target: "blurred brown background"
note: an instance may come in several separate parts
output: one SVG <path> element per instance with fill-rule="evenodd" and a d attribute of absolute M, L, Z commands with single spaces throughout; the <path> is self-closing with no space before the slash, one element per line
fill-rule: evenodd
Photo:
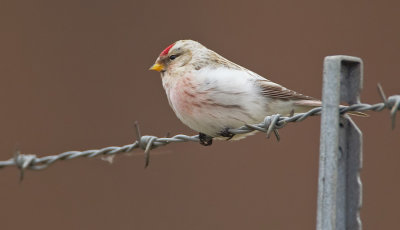
<path fill-rule="evenodd" d="M 71 150 L 84 150 L 131 143 L 135 140 L 133 121 L 139 120 L 143 134 L 162 136 L 168 133 L 196 134 L 178 121 L 169 106 L 158 73 L 147 71 L 163 48 L 176 40 L 190 38 L 199 41 L 227 58 L 287 87 L 320 98 L 323 58 L 328 55 L 343 54 L 362 57 L 365 65 L 365 76 L 362 100 L 369 103 L 380 102 L 375 86 L 380 81 L 388 95 L 400 93 L 400 26 L 399 1 L 369 3 L 338 1 L 328 3 L 296 1 L 290 3 L 286 1 L 147 1 L 11 1 L 1 0 L 0 5 L 0 102 L 1 106 L 0 133 L 0 161 L 11 158 L 16 142 L 20 145 L 23 152 L 43 156 Z M 188 229 L 315 229 L 319 138 L 319 116 L 297 124 L 291 124 L 280 131 L 282 139 L 279 143 L 260 134 L 238 142 L 216 142 L 209 148 L 195 143 L 173 144 L 152 151 L 151 165 L 145 171 L 142 150 L 137 150 L 134 157 L 117 156 L 113 164 L 97 159 L 77 159 L 56 163 L 46 170 L 38 172 L 28 171 L 23 183 L 18 183 L 18 172 L 14 166 L 0 170 L 1 198 L 0 229 Z M 363 201 L 362 216 L 364 229 L 394 229 L 398 226 L 400 199 L 400 155 L 399 147 L 400 127 L 391 132 L 388 111 L 372 114 L 370 118 L 355 118 L 364 135 Z"/>

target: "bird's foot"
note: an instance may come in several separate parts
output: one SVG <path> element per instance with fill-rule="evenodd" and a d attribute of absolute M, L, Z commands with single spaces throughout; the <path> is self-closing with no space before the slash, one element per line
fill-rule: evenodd
<path fill-rule="evenodd" d="M 200 144 L 204 146 L 208 146 L 212 145 L 212 139 L 214 138 L 203 133 L 199 133 L 199 136 Z"/>
<path fill-rule="evenodd" d="M 236 135 L 234 134 L 230 132 L 229 133 L 229 128 L 226 128 L 218 134 L 220 134 L 220 136 L 225 137 L 227 137 L 227 140 L 233 139 L 232 138 Z"/>

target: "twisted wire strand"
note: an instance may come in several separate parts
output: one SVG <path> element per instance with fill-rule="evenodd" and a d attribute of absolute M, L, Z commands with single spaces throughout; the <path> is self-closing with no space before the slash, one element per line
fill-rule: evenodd
<path fill-rule="evenodd" d="M 30 154 L 22 154 L 17 150 L 11 159 L 4 161 L 0 161 L 0 169 L 9 166 L 16 166 L 21 170 L 20 180 L 23 179 L 25 169 L 38 170 L 45 169 L 57 161 L 62 160 L 68 160 L 80 157 L 85 157 L 92 158 L 101 155 L 107 156 L 130 152 L 139 148 L 144 150 L 145 160 L 145 167 L 149 166 L 150 154 L 150 150 L 159 147 L 172 143 L 189 142 L 199 142 L 199 135 L 189 136 L 181 134 L 171 137 L 141 136 L 138 124 L 136 124 L 137 141 L 131 144 L 125 145 L 120 147 L 116 146 L 106 147 L 101 149 L 81 151 L 69 151 L 54 155 L 40 157 Z M 266 132 L 268 139 L 273 130 L 278 142 L 280 138 L 277 130 L 283 128 L 289 123 L 302 121 L 309 117 L 321 114 L 322 107 L 317 107 L 305 113 L 300 113 L 289 117 L 285 117 L 278 114 L 265 117 L 264 121 L 258 124 L 248 124 L 236 129 L 230 129 L 229 132 L 235 134 L 243 134 L 255 131 Z M 381 111 L 385 109 L 391 110 L 392 129 L 395 127 L 395 119 L 397 111 L 400 109 L 400 95 L 394 95 L 387 98 L 386 97 L 380 85 L 378 85 L 379 92 L 384 102 L 373 104 L 367 104 L 361 103 L 339 108 L 340 115 L 348 112 Z"/>

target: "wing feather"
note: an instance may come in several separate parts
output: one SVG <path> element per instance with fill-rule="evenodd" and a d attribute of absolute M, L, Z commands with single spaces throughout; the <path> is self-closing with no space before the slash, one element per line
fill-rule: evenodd
<path fill-rule="evenodd" d="M 260 87 L 263 95 L 267 97 L 279 99 L 284 100 L 315 100 L 314 98 L 296 92 L 292 90 L 286 88 L 280 85 L 267 80 L 258 80 L 257 83 Z"/>
<path fill-rule="evenodd" d="M 284 100 L 317 100 L 313 98 L 296 92 L 286 88 L 267 79 L 261 76 L 256 73 L 245 68 L 231 61 L 212 51 L 211 54 L 214 58 L 210 58 L 217 64 L 222 65 L 226 67 L 231 69 L 240 70 L 246 72 L 252 78 L 254 78 L 255 82 L 259 85 L 264 96 Z"/>

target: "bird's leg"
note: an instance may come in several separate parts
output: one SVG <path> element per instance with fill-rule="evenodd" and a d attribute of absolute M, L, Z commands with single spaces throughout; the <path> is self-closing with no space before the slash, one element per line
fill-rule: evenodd
<path fill-rule="evenodd" d="M 204 146 L 210 146 L 212 143 L 212 139 L 214 138 L 203 133 L 199 133 L 199 136 L 200 144 Z"/>
<path fill-rule="evenodd" d="M 230 132 L 229 133 L 229 128 L 225 128 L 224 130 L 219 133 L 222 137 L 226 137 L 228 138 L 227 140 L 233 139 L 232 138 L 236 135 L 234 134 Z"/>

